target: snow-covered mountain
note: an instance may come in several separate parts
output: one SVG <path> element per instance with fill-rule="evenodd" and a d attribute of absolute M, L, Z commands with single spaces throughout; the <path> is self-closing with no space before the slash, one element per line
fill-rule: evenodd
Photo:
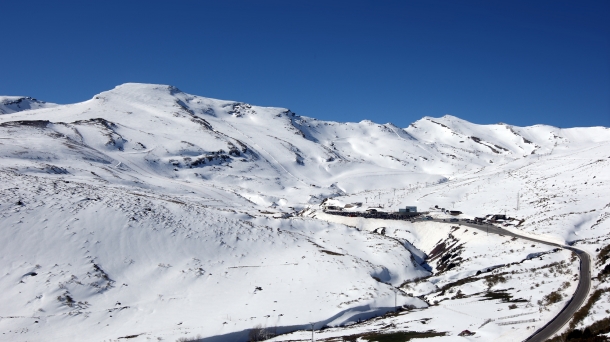
<path fill-rule="evenodd" d="M 610 132 L 607 128 L 563 129 L 548 126 L 516 127 L 503 124 L 484 126 L 472 124 L 451 116 L 436 119 L 425 117 L 403 130 L 391 124 L 382 125 L 367 121 L 356 123 L 327 122 L 297 115 L 286 109 L 253 106 L 238 102 L 215 100 L 186 94 L 171 86 L 139 84 L 125 84 L 82 103 L 19 113 L 3 117 L 0 121 L 5 128 L 24 130 L 24 135 L 42 145 L 21 157 L 11 157 L 22 167 L 36 167 L 30 153 L 46 153 L 46 160 L 76 176 L 132 185 L 141 182 L 162 186 L 169 179 L 188 184 L 208 183 L 229 187 L 234 196 L 261 205 L 300 208 L 321 198 L 372 189 L 389 189 L 428 183 L 443 183 L 455 174 L 540 155 L 547 155 L 556 150 L 571 149 L 594 145 L 610 140 Z"/>
<path fill-rule="evenodd" d="M 397 304 L 421 309 L 439 300 L 438 291 L 444 285 L 487 267 L 526 259 L 532 253 L 547 253 L 550 247 L 493 239 L 486 242 L 498 245 L 495 255 L 488 255 L 488 246 L 442 228 L 430 235 L 423 226 L 395 226 L 385 235 L 370 233 L 388 222 L 343 221 L 318 213 L 318 205 L 326 200 L 341 205 L 358 202 L 392 211 L 410 204 L 426 211 L 435 206 L 460 208 L 467 217 L 506 212 L 524 221 L 514 230 L 563 243 L 577 241 L 593 254 L 608 243 L 610 200 L 608 166 L 610 159 L 610 129 L 603 127 L 561 129 L 549 126 L 476 125 L 452 116 L 422 118 L 404 129 L 391 124 L 330 122 L 302 116 L 288 110 L 206 98 L 187 94 L 170 85 L 124 84 L 78 104 L 55 105 L 28 98 L 0 97 L 0 193 L 0 291 L 0 339 L 28 341 L 78 339 L 99 340 L 132 337 L 138 340 L 200 335 L 213 340 L 247 340 L 250 329 L 259 325 L 285 332 L 307 327 L 309 322 L 336 326 L 379 315 L 394 307 L 395 288 L 403 285 Z M 472 261 L 446 271 L 437 261 L 425 261 L 438 244 L 462 239 Z M 604 270 L 607 260 L 596 264 L 595 275 Z M 566 257 L 554 253 L 546 264 Z M 507 332 L 495 327 L 494 338 Z"/>

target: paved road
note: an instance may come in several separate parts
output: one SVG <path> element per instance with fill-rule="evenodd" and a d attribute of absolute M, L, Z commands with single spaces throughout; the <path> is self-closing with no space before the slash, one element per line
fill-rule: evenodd
<path fill-rule="evenodd" d="M 524 341 L 531 342 L 543 342 L 551 337 L 567 323 L 568 323 L 575 313 L 581 306 L 588 295 L 590 288 L 590 256 L 585 252 L 579 249 L 572 247 L 549 242 L 513 233 L 502 228 L 488 224 L 474 224 L 461 221 L 457 222 L 451 222 L 436 219 L 431 221 L 456 225 L 457 224 L 481 230 L 489 233 L 515 237 L 544 244 L 570 250 L 574 252 L 580 260 L 580 266 L 579 283 L 577 289 L 569 303 L 562 310 L 558 315 L 528 338 Z"/>
<path fill-rule="evenodd" d="M 562 248 L 569 249 L 576 253 L 580 260 L 580 268 L 579 283 L 576 291 L 572 298 L 566 307 L 551 321 L 532 335 L 525 341 L 532 342 L 541 342 L 546 340 L 552 336 L 567 323 L 568 323 L 575 313 L 581 306 L 587 297 L 590 289 L 590 256 L 585 252 L 575 248 L 566 246 Z"/>

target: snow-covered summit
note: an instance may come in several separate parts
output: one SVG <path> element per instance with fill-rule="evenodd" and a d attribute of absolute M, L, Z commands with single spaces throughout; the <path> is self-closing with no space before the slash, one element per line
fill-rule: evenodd
<path fill-rule="evenodd" d="M 13 96 L 0 96 L 0 114 L 9 114 L 29 110 L 43 108 L 49 108 L 57 106 L 57 104 L 44 102 L 31 97 Z"/>

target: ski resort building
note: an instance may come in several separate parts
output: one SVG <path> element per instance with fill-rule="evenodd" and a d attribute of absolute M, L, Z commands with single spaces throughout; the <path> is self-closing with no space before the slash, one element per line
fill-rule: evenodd
<path fill-rule="evenodd" d="M 400 208 L 397 214 L 399 215 L 406 216 L 418 216 L 417 207 L 413 206 L 408 206 L 404 208 Z"/>

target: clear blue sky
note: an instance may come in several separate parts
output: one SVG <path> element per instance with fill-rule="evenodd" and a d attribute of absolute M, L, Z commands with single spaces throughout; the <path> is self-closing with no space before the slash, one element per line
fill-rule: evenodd
<path fill-rule="evenodd" d="M 561 127 L 610 125 L 610 1 L 299 1 L 295 0 L 221 1 L 51 1 L 3 0 L 1 6 L 0 94 L 32 96 L 49 102 L 70 103 L 82 101 L 122 83 L 137 82 L 171 84 L 186 92 L 209 97 L 247 102 L 258 105 L 287 107 L 299 114 L 326 120 L 392 122 L 403 127 L 423 116 L 453 115 L 481 124 L 504 122 L 521 126 L 542 123 Z"/>

